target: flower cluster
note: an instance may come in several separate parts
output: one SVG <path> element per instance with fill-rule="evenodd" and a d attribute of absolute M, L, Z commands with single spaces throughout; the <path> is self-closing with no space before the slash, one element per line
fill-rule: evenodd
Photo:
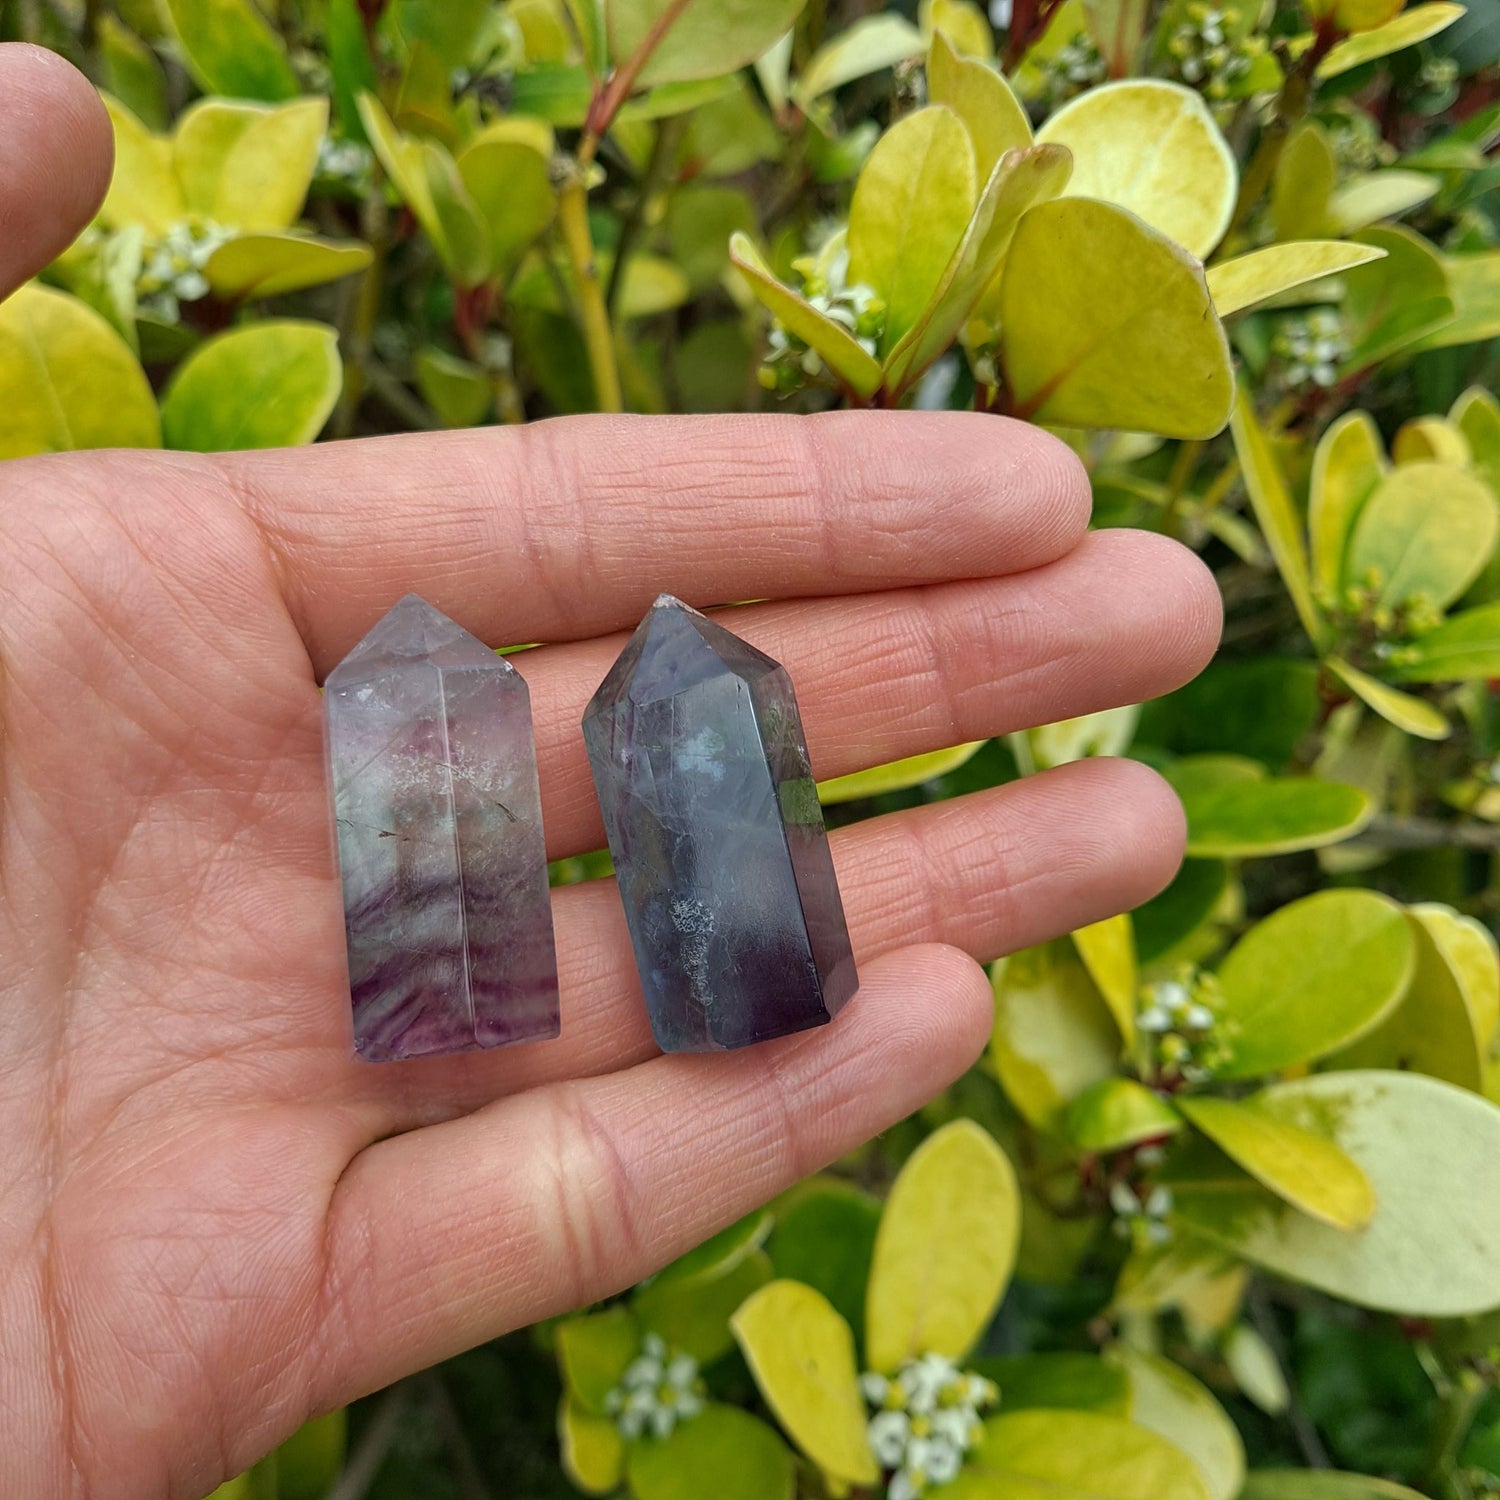
<path fill-rule="evenodd" d="M 1281 378 L 1283 384 L 1293 390 L 1314 387 L 1325 389 L 1334 385 L 1338 377 L 1338 366 L 1350 353 L 1350 345 L 1338 312 L 1331 308 L 1320 308 L 1305 314 L 1283 319 L 1272 341 L 1272 351 L 1282 363 Z"/>
<path fill-rule="evenodd" d="M 849 254 L 840 237 L 835 247 L 816 256 L 801 257 L 792 264 L 803 279 L 803 296 L 814 309 L 844 328 L 873 356 L 885 324 L 886 304 L 867 284 L 848 282 Z M 824 367 L 820 355 L 776 320 L 770 329 L 768 353 L 760 371 L 760 383 L 767 389 L 785 391 L 822 374 Z"/>
<path fill-rule="evenodd" d="M 1224 1041 L 1217 1011 L 1218 994 L 1217 981 L 1209 974 L 1188 970 L 1178 979 L 1159 982 L 1146 989 L 1137 1017 L 1137 1027 L 1148 1050 L 1145 1070 L 1153 1082 L 1170 1085 L 1197 1084 L 1208 1080 L 1224 1058 Z"/>
<path fill-rule="evenodd" d="M 994 1405 L 1000 1394 L 994 1383 L 976 1374 L 964 1372 L 945 1356 L 929 1353 L 905 1363 L 891 1378 L 869 1371 L 860 1377 L 861 1390 L 875 1411 L 868 1423 L 868 1440 L 876 1461 L 893 1473 L 887 1492 L 888 1500 L 916 1500 L 934 1486 L 947 1483 L 958 1475 L 966 1453 L 975 1445 L 981 1435 L 980 1411 Z"/>
<path fill-rule="evenodd" d="M 625 1368 L 618 1385 L 605 1396 L 605 1409 L 613 1415 L 621 1436 L 632 1441 L 648 1433 L 658 1439 L 667 1438 L 679 1422 L 693 1418 L 704 1410 L 705 1395 L 697 1361 L 683 1352 L 670 1350 L 659 1336 L 649 1333 L 643 1341 L 642 1352 Z"/>
<path fill-rule="evenodd" d="M 211 289 L 203 271 L 214 251 L 233 237 L 233 232 L 209 220 L 198 219 L 175 223 L 159 238 L 145 246 L 140 270 L 136 279 L 137 296 L 143 309 L 168 322 L 178 321 L 181 303 L 198 301 Z"/>
<path fill-rule="evenodd" d="M 1157 1248 L 1171 1242 L 1173 1229 L 1167 1221 L 1174 1204 L 1172 1192 L 1164 1186 L 1139 1186 L 1120 1179 L 1111 1186 L 1109 1194 L 1110 1206 L 1115 1214 L 1114 1231 L 1119 1237 L 1130 1239 L 1135 1247 L 1142 1250 Z"/>
<path fill-rule="evenodd" d="M 1257 60 L 1267 52 L 1266 39 L 1256 35 L 1236 36 L 1241 13 L 1233 7 L 1216 8 L 1202 0 L 1195 0 L 1186 9 L 1184 19 L 1168 39 L 1167 49 L 1183 82 L 1200 89 L 1209 100 L 1224 101 L 1239 92 Z"/>

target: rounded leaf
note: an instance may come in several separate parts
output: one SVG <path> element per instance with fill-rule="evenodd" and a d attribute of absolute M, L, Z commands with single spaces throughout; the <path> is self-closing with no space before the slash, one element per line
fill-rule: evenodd
<path fill-rule="evenodd" d="M 1109 1008 L 1127 1046 L 1133 1044 L 1135 1033 L 1135 1011 L 1138 977 L 1132 924 L 1129 914 L 1120 914 L 1073 932 L 1072 937 L 1085 966 Z"/>
<path fill-rule="evenodd" d="M 732 1328 L 761 1393 L 787 1433 L 813 1462 L 830 1475 L 851 1484 L 866 1485 L 876 1483 L 880 1474 L 868 1445 L 865 1406 L 859 1387 L 852 1330 L 821 1293 L 796 1281 L 775 1280 L 750 1297 L 732 1318 Z"/>
<path fill-rule="evenodd" d="M 1316 121 L 1303 120 L 1287 137 L 1273 180 L 1269 216 L 1278 240 L 1297 240 L 1321 236 L 1331 227 L 1329 203 L 1338 182 L 1338 163 L 1328 134 Z"/>
<path fill-rule="evenodd" d="M 1012 240 L 1001 281 L 1000 362 L 1015 415 L 1048 424 L 1123 428 L 1180 437 L 1209 437 L 1221 430 L 1229 415 L 1234 390 L 1227 343 L 1212 306 L 1202 269 L 1189 254 L 1124 209 L 1077 196 L 1042 203 L 1026 212 Z"/>
<path fill-rule="evenodd" d="M 493 258 L 491 270 L 498 275 L 552 223 L 558 197 L 551 181 L 551 130 L 537 122 L 511 119 L 497 121 L 469 142 L 456 159 L 456 167 L 470 198 L 488 227 Z M 519 135 L 516 126 L 534 126 L 538 129 Z"/>
<path fill-rule="evenodd" d="M 851 204 L 848 231 L 849 281 L 871 286 L 886 302 L 886 323 L 881 345 L 889 351 L 917 321 L 932 299 L 968 225 L 977 199 L 975 155 L 967 130 L 953 110 L 934 104 L 906 116 L 885 132 L 860 171 Z"/>
<path fill-rule="evenodd" d="M 798 103 L 804 106 L 847 83 L 920 55 L 924 48 L 921 32 L 902 16 L 887 12 L 865 16 L 841 29 L 815 52 L 803 69 L 792 92 Z"/>
<path fill-rule="evenodd" d="M 217 183 L 213 214 L 221 223 L 250 230 L 276 230 L 291 226 L 301 214 L 328 122 L 328 101 L 321 97 L 296 100 L 258 114 L 229 149 Z"/>
<path fill-rule="evenodd" d="M 1222 238 L 1230 222 L 1238 189 L 1235 158 L 1199 92 L 1165 80 L 1127 79 L 1087 90 L 1055 113 L 1038 131 L 1036 140 L 1068 146 L 1076 164 L 1068 194 L 1100 199 L 1127 209 L 1198 258 L 1204 260 Z"/>
<path fill-rule="evenodd" d="M 625 1445 L 612 1417 L 599 1415 L 588 1411 L 565 1394 L 559 1405 L 557 1422 L 561 1464 L 569 1480 L 586 1494 L 600 1496 L 608 1495 L 616 1490 L 625 1474 Z"/>
<path fill-rule="evenodd" d="M 556 1350 L 565 1386 L 573 1399 L 584 1411 L 596 1415 L 604 1415 L 606 1397 L 619 1383 L 624 1371 L 640 1351 L 642 1340 L 641 1330 L 632 1313 L 624 1306 L 616 1306 L 599 1313 L 566 1319 L 557 1325 L 555 1337 Z"/>
<path fill-rule="evenodd" d="M 803 1183 L 777 1204 L 775 1227 L 766 1247 L 777 1276 L 803 1283 L 822 1293 L 853 1329 L 863 1324 L 865 1297 L 882 1208 L 878 1199 L 849 1183 L 831 1178 L 812 1178 Z"/>
<path fill-rule="evenodd" d="M 1344 1230 L 1360 1230 L 1368 1224 L 1377 1206 L 1368 1180 L 1346 1154 L 1324 1136 L 1299 1128 L 1256 1108 L 1254 1097 L 1244 1103 L 1208 1096 L 1179 1099 L 1179 1111 L 1232 1160 L 1278 1196 L 1310 1216 Z"/>
<path fill-rule="evenodd" d="M 1131 1420 L 1155 1432 L 1187 1454 L 1199 1470 L 1213 1500 L 1237 1500 L 1245 1475 L 1245 1449 L 1235 1426 L 1217 1400 L 1201 1382 L 1167 1359 L 1117 1343 L 1104 1356 L 1126 1374 L 1130 1390 L 1128 1414 Z"/>
<path fill-rule="evenodd" d="M 1324 1471 L 1262 1469 L 1250 1472 L 1239 1500 L 1425 1500 L 1424 1496 L 1402 1485 L 1386 1480 L 1348 1473 Z"/>
<path fill-rule="evenodd" d="M 1433 198 L 1441 186 L 1439 179 L 1433 176 L 1408 170 L 1389 169 L 1357 175 L 1347 179 L 1334 190 L 1328 201 L 1329 227 L 1336 233 L 1352 234 L 1382 220 L 1397 217 Z"/>
<path fill-rule="evenodd" d="M 1341 416 L 1325 430 L 1315 449 L 1309 496 L 1309 531 L 1313 582 L 1330 595 L 1339 588 L 1344 572 L 1344 558 L 1350 532 L 1356 517 L 1389 469 L 1379 431 L 1369 413 L 1354 410 Z"/>
<path fill-rule="evenodd" d="M 1500 601 L 1451 615 L 1441 625 L 1404 647 L 1390 674 L 1404 682 L 1431 683 L 1500 677 Z"/>
<path fill-rule="evenodd" d="M 821 782 L 818 787 L 820 802 L 828 805 L 874 797 L 924 784 L 948 773 L 967 763 L 987 741 L 980 740 L 942 750 L 925 753 Z"/>
<path fill-rule="evenodd" d="M 1440 610 L 1458 598 L 1480 573 L 1500 538 L 1500 507 L 1486 485 L 1474 475 L 1448 465 L 1422 461 L 1401 466 L 1387 475 L 1361 510 L 1353 530 L 1345 566 L 1345 584 L 1352 587 L 1373 584 L 1379 603 L 1393 609 L 1421 598 Z"/>
<path fill-rule="evenodd" d="M 1415 964 L 1415 940 L 1399 905 L 1378 893 L 1355 888 L 1320 891 L 1281 908 L 1245 934 L 1225 958 L 1218 973 L 1223 995 L 1221 1016 L 1231 1057 L 1218 1071 L 1224 1077 L 1253 1077 L 1321 1058 L 1369 1032 L 1395 1008 L 1405 991 Z"/>
<path fill-rule="evenodd" d="M 138 224 L 153 234 L 161 234 L 183 217 L 185 209 L 181 188 L 173 164 L 173 146 L 169 140 L 154 133 L 122 103 L 107 94 L 102 97 L 113 128 L 115 158 L 113 174 L 99 215 L 104 225 L 117 229 Z"/>
<path fill-rule="evenodd" d="M 1271 1087 L 1258 1095 L 1257 1106 L 1294 1125 L 1329 1135 L 1359 1165 L 1373 1187 L 1378 1207 L 1368 1228 L 1354 1236 L 1319 1223 L 1255 1186 L 1224 1179 L 1175 1184 L 1176 1222 L 1269 1270 L 1362 1306 L 1417 1316 L 1462 1317 L 1500 1307 L 1500 1109 L 1477 1095 L 1419 1074 L 1363 1071 L 1327 1073 Z"/>
<path fill-rule="evenodd" d="M 938 1129 L 908 1159 L 891 1187 L 876 1239 L 866 1303 L 865 1333 L 867 1363 L 877 1371 L 892 1371 L 904 1361 L 932 1351 L 955 1360 L 968 1352 L 991 1320 L 1013 1270 L 1020 1229 L 1020 1202 L 1014 1171 L 1004 1152 L 980 1126 L 962 1118 Z"/>
<path fill-rule="evenodd" d="M 1335 782 L 1290 777 L 1247 780 L 1210 787 L 1178 786 L 1188 821 L 1188 852 L 1195 857 L 1256 857 L 1321 847 L 1349 838 L 1367 824 L 1375 809 L 1367 793 L 1357 787 Z"/>
<path fill-rule="evenodd" d="M 1128 1415 L 1130 1388 L 1128 1377 L 1119 1367 L 1091 1354 L 1059 1352 L 1051 1353 L 991 1356 L 969 1361 L 970 1367 L 999 1385 L 1006 1412 L 1036 1408 L 1050 1410 L 1081 1410 L 1121 1416 Z"/>
<path fill-rule="evenodd" d="M 762 1250 L 754 1250 L 735 1261 L 681 1278 L 658 1278 L 637 1290 L 630 1304 L 643 1330 L 657 1334 L 671 1347 L 686 1352 L 702 1364 L 709 1364 L 729 1351 L 734 1342 L 728 1321 L 744 1301 L 773 1278 L 772 1263 Z"/>
<path fill-rule="evenodd" d="M 639 87 L 715 77 L 731 73 L 762 55 L 794 23 L 806 0 L 606 0 L 605 13 L 612 60 L 618 68 L 645 46 L 649 49 L 636 81 Z"/>
<path fill-rule="evenodd" d="M 217 297 L 237 301 L 283 295 L 364 271 L 373 259 L 371 247 L 356 241 L 335 241 L 294 234 L 267 233 L 240 235 L 215 249 L 203 271 Z"/>
<path fill-rule="evenodd" d="M 1223 319 L 1305 284 L 1380 257 L 1384 253 L 1376 247 L 1334 240 L 1299 240 L 1265 247 L 1208 268 L 1205 274 L 1217 314 Z"/>
<path fill-rule="evenodd" d="M 0 305 L 0 459 L 50 452 L 103 447 L 159 447 L 162 430 L 152 389 L 135 355 L 105 319 L 76 298 L 34 283 L 23 287 Z"/>
<path fill-rule="evenodd" d="M 242 98 L 274 101 L 294 97 L 300 88 L 281 41 L 250 0 L 164 0 L 165 9 L 179 40 L 190 72 L 206 93 Z"/>
<path fill-rule="evenodd" d="M 1174 1135 L 1182 1129 L 1182 1119 L 1172 1105 L 1152 1090 L 1132 1079 L 1115 1077 L 1101 1080 L 1086 1090 L 1069 1106 L 1066 1117 L 1066 1131 L 1071 1142 L 1085 1152 L 1109 1152 Z"/>
<path fill-rule="evenodd" d="M 162 421 L 165 446 L 202 452 L 299 445 L 314 441 L 335 406 L 343 383 L 336 330 L 318 323 L 285 320 L 263 322 L 229 330 L 203 343 L 180 365 L 162 400 Z"/>
<path fill-rule="evenodd" d="M 628 1484 L 635 1500 L 699 1500 L 711 1494 L 715 1500 L 792 1500 L 794 1472 L 792 1455 L 772 1428 L 758 1418 L 735 1407 L 712 1402 L 695 1418 L 680 1422 L 665 1440 L 646 1439 L 630 1446 L 627 1461 Z"/>
<path fill-rule="evenodd" d="M 941 30 L 934 34 L 926 65 L 929 101 L 949 107 L 967 127 L 976 155 L 976 181 L 985 183 L 1006 150 L 1030 146 L 1033 134 L 1028 114 L 1000 72 L 979 58 L 959 56 Z"/>
<path fill-rule="evenodd" d="M 958 1477 L 942 1489 L 944 1500 L 1214 1500 L 1196 1465 L 1181 1449 L 1147 1428 L 1117 1417 L 1087 1412 L 1036 1411 L 997 1415 L 983 1424 L 983 1437 Z"/>
<path fill-rule="evenodd" d="M 1317 66 L 1316 75 L 1319 79 L 1329 78 L 1422 41 L 1445 29 L 1465 14 L 1465 6 L 1443 0 L 1431 0 L 1431 2 L 1410 7 L 1384 24 L 1346 37 L 1329 49 Z"/>

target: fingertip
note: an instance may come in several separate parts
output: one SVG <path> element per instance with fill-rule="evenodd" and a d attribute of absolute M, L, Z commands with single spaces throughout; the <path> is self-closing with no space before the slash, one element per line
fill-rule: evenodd
<path fill-rule="evenodd" d="M 63 251 L 91 219 L 107 191 L 113 160 L 113 137 L 109 118 L 95 89 L 77 69 L 56 53 L 25 43 L 0 43 L 0 298 Z"/>
<path fill-rule="evenodd" d="M 944 1087 L 973 1065 L 989 1039 L 993 1020 L 993 999 L 986 971 L 973 957 L 956 947 L 941 943 L 927 943 L 892 950 L 861 964 L 861 993 L 855 999 L 866 998 L 889 1015 L 882 1023 L 882 1048 L 890 1052 L 892 1068 L 909 1077 L 913 1072 L 926 1072 L 934 1090 Z"/>
<path fill-rule="evenodd" d="M 1116 807 L 1113 835 L 1117 844 L 1129 849 L 1130 857 L 1123 866 L 1120 910 L 1132 909 L 1155 896 L 1170 883 L 1180 868 L 1186 847 L 1187 825 L 1183 804 L 1174 789 L 1154 769 L 1135 759 L 1108 757 L 1080 764 L 1096 768 L 1095 774 L 1106 779 Z"/>

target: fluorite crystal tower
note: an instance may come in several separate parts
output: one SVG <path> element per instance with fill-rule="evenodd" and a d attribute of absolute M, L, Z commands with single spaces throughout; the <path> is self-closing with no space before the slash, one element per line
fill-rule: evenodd
<path fill-rule="evenodd" d="M 793 689 L 784 668 L 719 625 L 669 595 L 661 595 L 588 705 L 583 728 L 653 1031 L 664 1052 L 730 1049 L 827 1023 L 858 987 L 849 938 Z"/>
<path fill-rule="evenodd" d="M 326 736 L 343 892 L 356 1053 L 374 1062 L 456 1052 L 558 1035 L 559 1017 L 556 965 L 528 690 L 516 668 L 423 600 L 411 594 L 398 603 L 328 676 L 325 693 Z"/>

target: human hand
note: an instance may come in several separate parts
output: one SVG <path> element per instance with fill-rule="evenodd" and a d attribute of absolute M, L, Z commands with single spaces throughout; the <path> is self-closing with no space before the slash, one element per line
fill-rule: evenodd
<path fill-rule="evenodd" d="M 776 596 L 735 614 L 734 627 L 793 672 L 819 776 L 1151 697 L 1195 674 L 1216 643 L 1219 599 L 1192 555 L 1153 535 L 1086 532 L 1089 485 L 1067 449 L 1032 427 L 979 416 L 848 413 L 816 418 L 582 419 L 240 456 L 92 451 L 0 466 L 0 1141 L 0 1494 L 21 1497 L 199 1497 L 306 1419 L 486 1338 L 617 1291 L 917 1107 L 973 1062 L 990 1027 L 984 960 L 1144 901 L 1172 876 L 1184 841 L 1176 799 L 1144 766 L 1101 759 L 837 832 L 832 841 L 863 985 L 836 1025 L 731 1055 L 659 1057 L 653 1049 L 615 891 L 606 881 L 555 892 L 564 1034 L 544 1045 L 373 1069 L 350 1058 L 339 895 L 330 864 L 317 680 L 401 593 L 417 590 L 489 642 L 552 641 L 518 661 L 532 692 L 549 854 L 557 858 L 603 844 L 578 718 L 630 626 L 661 589 L 697 602 Z M 108 177 L 109 128 L 87 85 L 56 57 L 0 46 L 0 296 L 56 253 L 87 218 Z"/>

